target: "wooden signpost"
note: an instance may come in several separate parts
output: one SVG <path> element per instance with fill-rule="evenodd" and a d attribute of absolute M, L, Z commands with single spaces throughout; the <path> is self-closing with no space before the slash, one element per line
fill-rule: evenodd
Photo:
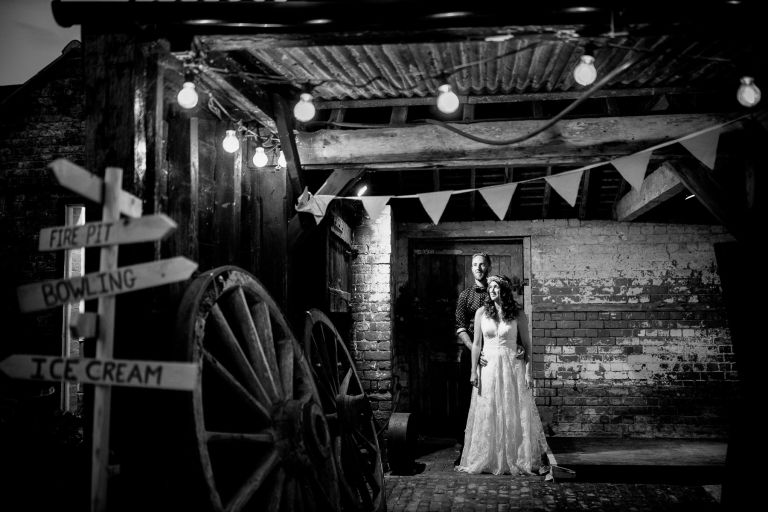
<path fill-rule="evenodd" d="M 15 354 L 0 362 L 0 371 L 13 378 L 94 384 L 92 465 L 90 507 L 92 512 L 103 512 L 107 506 L 107 472 L 109 445 L 111 386 L 124 386 L 191 391 L 198 384 L 200 369 L 198 364 L 149 361 L 113 360 L 115 295 L 188 279 L 197 267 L 196 262 L 180 257 L 117 268 L 118 245 L 159 240 L 177 227 L 174 221 L 162 214 L 143 217 L 141 200 L 121 189 L 122 169 L 107 167 L 104 180 L 65 159 L 58 159 L 48 165 L 61 185 L 95 202 L 103 204 L 102 220 L 81 225 L 41 229 L 39 247 L 41 251 L 65 250 L 83 247 L 102 247 L 99 272 L 73 278 L 52 280 L 20 286 L 17 291 L 21 311 L 26 312 L 41 310 L 98 298 L 98 312 L 72 316 L 79 335 L 96 338 L 95 358 L 87 359 Z M 120 219 L 121 213 L 133 219 Z"/>

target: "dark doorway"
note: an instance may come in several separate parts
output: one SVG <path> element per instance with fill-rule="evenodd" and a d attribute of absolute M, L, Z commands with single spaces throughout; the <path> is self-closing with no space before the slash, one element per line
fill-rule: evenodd
<path fill-rule="evenodd" d="M 461 351 L 455 332 L 455 306 L 459 293 L 474 283 L 471 268 L 472 255 L 478 252 L 486 252 L 491 256 L 492 264 L 491 273 L 523 278 L 523 239 L 506 239 L 501 240 L 465 240 L 461 241 L 421 240 L 412 242 L 409 258 L 409 273 L 412 293 L 414 298 L 412 316 L 412 332 L 408 333 L 409 380 L 411 391 L 411 412 L 419 414 L 421 433 L 436 436 L 452 435 L 458 422 L 463 422 L 467 418 L 459 418 L 467 408 L 461 402 L 467 398 L 460 391 L 460 383 L 470 378 L 461 371 L 459 358 Z"/>

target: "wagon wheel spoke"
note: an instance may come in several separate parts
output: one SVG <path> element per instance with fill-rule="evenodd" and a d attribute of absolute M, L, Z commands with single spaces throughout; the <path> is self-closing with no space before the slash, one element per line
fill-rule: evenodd
<path fill-rule="evenodd" d="M 294 349 L 292 340 L 288 339 L 282 339 L 277 344 L 277 348 L 282 387 L 285 394 L 285 398 L 291 400 L 294 395 L 293 385 L 294 355 Z"/>
<path fill-rule="evenodd" d="M 283 510 L 290 512 L 299 511 L 303 510 L 301 502 L 299 502 L 300 498 L 298 490 L 297 481 L 295 478 L 289 478 L 286 482 L 283 491 L 282 504 L 284 505 Z"/>
<path fill-rule="evenodd" d="M 207 350 L 203 349 L 202 353 L 205 361 L 213 370 L 236 394 L 242 398 L 257 415 L 259 419 L 264 422 L 271 422 L 270 415 L 263 405 L 256 400 L 224 366 L 211 354 Z"/>
<path fill-rule="evenodd" d="M 256 378 L 271 402 L 275 402 L 279 400 L 281 393 L 277 385 L 277 374 L 272 371 L 268 362 L 264 347 L 249 310 L 246 298 L 241 286 L 237 286 L 232 292 L 225 295 L 222 299 L 224 312 L 233 333 L 240 343 Z"/>
<path fill-rule="evenodd" d="M 210 443 L 213 442 L 244 442 L 251 443 L 272 444 L 275 440 L 275 436 L 271 430 L 263 430 L 256 433 L 236 433 L 228 432 L 206 431 L 206 441 Z"/>
<path fill-rule="evenodd" d="M 278 468 L 272 479 L 271 485 L 269 485 L 269 492 L 267 497 L 265 510 L 272 512 L 273 511 L 279 511 L 284 490 L 286 475 L 286 471 L 282 468 Z"/>
<path fill-rule="evenodd" d="M 335 396 L 338 390 L 338 376 L 336 375 L 335 364 L 332 364 L 328 354 L 324 339 L 318 340 L 317 336 L 313 333 L 311 336 L 311 346 L 310 348 L 312 361 L 311 366 L 316 375 L 316 381 L 325 383 L 330 392 L 331 396 Z"/>
<path fill-rule="evenodd" d="M 269 313 L 268 307 L 266 303 L 262 301 L 257 303 L 250 308 L 250 313 L 257 331 L 259 334 L 258 338 L 265 358 L 266 364 L 270 371 L 271 375 L 275 377 L 274 384 L 275 389 L 280 396 L 284 396 L 280 378 L 276 378 L 279 374 L 279 369 L 275 349 L 275 345 Z"/>
<path fill-rule="evenodd" d="M 237 512 L 242 509 L 261 486 L 272 471 L 276 468 L 280 461 L 280 458 L 277 450 L 273 448 L 266 457 L 257 468 L 235 494 L 226 507 L 227 512 Z"/>
<path fill-rule="evenodd" d="M 366 437 L 363 433 L 356 429 L 352 433 L 353 437 L 357 440 L 358 444 L 363 446 L 368 452 L 368 454 L 372 454 L 375 456 L 378 451 L 378 447 Z"/>
<path fill-rule="evenodd" d="M 339 367 L 340 363 L 338 357 L 338 350 L 336 341 L 334 336 L 329 340 L 326 334 L 327 328 L 321 324 L 319 329 L 322 336 L 322 343 L 327 355 L 328 367 L 328 371 L 331 375 L 335 391 L 339 389 Z"/>
<path fill-rule="evenodd" d="M 256 375 L 234 333 L 218 304 L 214 304 L 210 313 L 213 321 L 210 324 L 214 333 L 220 342 L 233 366 L 234 373 L 239 377 L 239 381 L 244 384 L 244 386 L 259 402 L 270 405 L 271 401 L 268 397 L 266 390 Z"/>
<path fill-rule="evenodd" d="M 372 508 L 373 503 L 371 493 L 366 484 L 366 480 L 369 480 L 369 471 L 366 464 L 360 460 L 360 455 L 353 443 L 348 440 L 344 440 L 342 447 L 342 453 L 345 463 L 344 474 L 351 478 L 351 483 L 359 499 L 363 504 L 366 509 Z"/>
<path fill-rule="evenodd" d="M 358 466 L 358 474 L 360 474 L 371 488 L 378 491 L 379 485 L 375 479 L 376 459 L 369 456 L 371 454 L 362 454 L 359 449 L 359 446 L 355 443 L 354 439 L 349 439 L 348 448 L 353 451 L 355 460 Z"/>

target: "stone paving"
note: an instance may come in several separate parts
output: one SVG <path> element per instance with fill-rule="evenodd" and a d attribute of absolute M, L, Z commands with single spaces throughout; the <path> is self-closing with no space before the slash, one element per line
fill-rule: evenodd
<path fill-rule="evenodd" d="M 411 476 L 387 474 L 385 478 L 387 493 L 387 508 L 388 512 L 457 511 L 544 511 L 585 510 L 642 512 L 647 511 L 691 511 L 704 512 L 721 510 L 717 497 L 717 487 L 688 484 L 596 482 L 580 482 L 576 479 L 546 482 L 543 476 L 518 477 L 486 475 L 470 475 L 454 472 L 452 462 L 458 452 L 452 447 L 435 450 L 415 459 L 421 472 Z"/>

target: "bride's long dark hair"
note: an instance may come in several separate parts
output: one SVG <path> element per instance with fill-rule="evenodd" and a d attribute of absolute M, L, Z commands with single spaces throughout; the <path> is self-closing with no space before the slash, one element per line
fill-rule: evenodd
<path fill-rule="evenodd" d="M 515 301 L 513 293 L 512 282 L 507 276 L 494 275 L 487 278 L 488 286 L 491 282 L 495 282 L 499 285 L 502 319 L 508 321 L 512 320 L 516 318 L 521 308 L 520 304 Z M 485 315 L 497 322 L 499 321 L 498 314 L 495 304 L 488 295 L 485 300 L 484 306 L 485 308 Z"/>

